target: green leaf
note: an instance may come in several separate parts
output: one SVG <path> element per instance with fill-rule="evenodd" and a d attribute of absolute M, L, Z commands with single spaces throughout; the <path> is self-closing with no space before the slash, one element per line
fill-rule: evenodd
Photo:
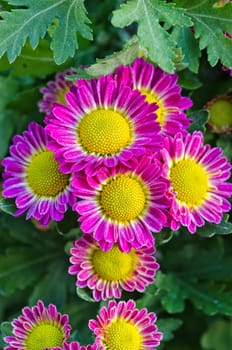
<path fill-rule="evenodd" d="M 176 56 L 174 52 L 176 47 L 176 43 L 171 36 L 159 22 L 164 22 L 167 29 L 175 25 L 180 26 L 189 26 L 192 24 L 191 19 L 184 15 L 184 10 L 180 8 L 176 8 L 175 4 L 167 3 L 162 0 L 131 0 L 126 3 L 121 5 L 120 9 L 113 12 L 112 25 L 122 28 L 128 26 L 134 22 L 138 22 L 138 30 L 137 34 L 140 41 L 141 46 L 147 49 L 150 59 L 166 71 L 170 72 L 174 72 L 174 65 L 173 60 Z"/>
<path fill-rule="evenodd" d="M 13 97 L 16 93 L 18 89 L 18 84 L 15 79 L 13 79 L 10 77 L 6 77 L 0 76 L 0 97 L 1 95 L 0 102 L 0 112 L 4 110 L 8 104 L 12 99 L 12 95 Z M 4 117 L 4 113 L 3 113 L 1 114 L 0 115 L 0 122 Z M 0 61 L 0 70 L 2 69 L 2 65 Z"/>
<path fill-rule="evenodd" d="M 189 128 L 188 129 L 189 132 L 191 133 L 196 130 L 204 132 L 206 129 L 206 127 L 205 126 L 208 120 L 209 116 L 208 117 L 208 112 L 205 110 L 199 110 L 197 111 L 193 111 L 193 112 L 189 114 L 189 118 L 192 119 L 192 122 Z"/>
<path fill-rule="evenodd" d="M 41 39 L 36 49 L 34 51 L 27 41 L 25 45 L 22 49 L 20 56 L 11 64 L 9 62 L 6 55 L 3 56 L 0 61 L 0 71 L 4 71 L 9 70 L 11 71 L 11 76 L 20 77 L 27 75 L 38 77 L 42 77 L 55 72 L 60 71 L 65 69 L 65 67 L 61 67 L 56 65 L 53 58 L 53 54 L 50 48 L 47 40 Z"/>
<path fill-rule="evenodd" d="M 172 231 L 169 229 L 164 228 L 159 234 L 155 236 L 155 246 L 158 247 L 161 245 L 168 243 L 173 237 L 173 231 Z"/>
<path fill-rule="evenodd" d="M 186 64 L 190 71 L 194 72 L 192 73 L 197 73 L 199 68 L 199 63 L 200 51 L 198 43 L 190 29 L 185 27 L 177 27 L 177 26 L 173 29 L 172 34 L 173 38 L 181 49 L 183 54 L 184 54 L 184 57 L 181 63 Z"/>
<path fill-rule="evenodd" d="M 232 349 L 232 322 L 221 319 L 219 320 L 214 321 L 216 322 L 211 323 L 208 329 L 203 335 L 201 339 L 201 344 L 204 349 L 215 350 L 225 350 Z"/>
<path fill-rule="evenodd" d="M 78 46 L 77 35 L 78 31 L 83 38 L 91 40 L 92 36 L 89 25 L 90 21 L 86 15 L 86 11 L 83 0 L 39 0 L 35 1 L 27 0 L 8 0 L 9 4 L 23 7 L 10 10 L 11 12 L 1 11 L 0 15 L 2 19 L 0 22 L 0 58 L 5 52 L 11 64 L 20 53 L 21 49 L 24 45 L 28 37 L 33 50 L 38 45 L 39 39 L 44 37 L 49 27 L 54 19 L 58 19 L 51 41 L 51 48 L 53 49 L 55 62 L 59 64 L 63 63 L 68 57 L 73 57 Z"/>
<path fill-rule="evenodd" d="M 99 76 L 108 74 L 114 71 L 117 66 L 122 65 L 127 65 L 132 63 L 135 59 L 141 52 L 141 50 L 139 46 L 137 38 L 133 38 L 131 42 L 129 42 L 123 50 L 115 53 L 103 59 L 96 59 L 97 63 L 92 65 L 84 70 L 89 75 L 93 77 L 99 77 Z"/>
<path fill-rule="evenodd" d="M 178 78 L 179 76 L 178 83 L 182 88 L 190 90 L 194 90 L 197 89 L 202 86 L 202 84 L 197 75 L 192 73 L 190 70 L 186 69 L 183 70 L 178 72 Z"/>
<path fill-rule="evenodd" d="M 181 278 L 178 276 L 170 273 L 165 275 L 160 273 L 156 278 L 156 284 L 159 290 L 161 298 L 161 302 L 166 311 L 170 313 L 182 312 L 185 307 L 185 300 L 189 298 L 196 308 L 201 310 L 205 313 L 209 315 L 214 315 L 218 313 L 228 315 L 232 315 L 232 306 L 231 293 L 229 292 L 223 291 L 221 286 L 215 283 L 209 282 L 202 283 L 198 283 L 195 279 L 185 278 Z"/>
<path fill-rule="evenodd" d="M 184 310 L 185 306 L 185 300 L 187 296 L 184 289 L 182 288 L 181 288 L 174 275 L 170 274 L 165 275 L 159 271 L 156 276 L 156 285 L 161 294 L 161 302 L 166 311 L 170 313 L 182 312 Z M 163 292 L 165 291 L 166 293 Z"/>
<path fill-rule="evenodd" d="M 201 50 L 206 49 L 207 50 L 209 63 L 213 66 L 215 66 L 219 59 L 226 67 L 232 67 L 232 40 L 225 37 L 224 33 L 227 32 L 231 34 L 232 22 L 232 3 L 228 3 L 226 6 L 219 8 L 214 7 L 215 0 L 176 0 L 177 5 L 186 8 L 188 14 L 194 23 L 194 35 L 196 39 L 199 39 L 199 45 Z"/>
<path fill-rule="evenodd" d="M 14 200 L 4 198 L 0 198 L 0 210 L 4 212 L 13 216 L 14 216 L 14 214 L 17 209 L 16 204 L 15 206 Z"/>
<path fill-rule="evenodd" d="M 12 334 L 13 327 L 12 326 L 11 322 L 2 322 L 1 325 L 1 333 L 3 337 L 7 336 L 11 336 Z"/>
<path fill-rule="evenodd" d="M 57 260 L 53 262 L 49 265 L 49 270 L 41 280 L 37 282 L 37 283 L 29 299 L 29 305 L 33 305 L 37 303 L 38 299 L 42 299 L 45 304 L 53 303 L 60 309 L 63 307 L 66 301 L 67 293 L 67 280 L 68 276 L 67 275 L 66 266 L 62 260 Z"/>
<path fill-rule="evenodd" d="M 163 337 L 162 341 L 166 342 L 169 341 L 174 338 L 174 336 L 173 332 L 179 328 L 182 324 L 183 323 L 182 320 L 175 318 L 166 318 L 164 319 L 160 318 L 159 317 L 156 323 L 158 327 L 158 330 L 162 332 L 163 333 Z"/>
<path fill-rule="evenodd" d="M 198 284 L 200 283 L 191 282 L 187 280 L 179 280 L 179 286 L 184 289 L 188 298 L 192 301 L 196 308 L 200 309 L 205 313 L 209 315 L 222 314 L 232 316 L 232 307 L 231 292 L 225 292 L 221 291 L 221 285 L 209 283 L 204 283 Z"/>
<path fill-rule="evenodd" d="M 57 253 L 50 254 L 48 253 L 44 255 L 39 254 L 37 250 L 31 248 L 24 248 L 18 247 L 16 248 L 10 248 L 6 250 L 6 255 L 0 257 L 0 295 L 8 295 L 12 294 L 15 290 L 20 289 L 24 289 L 40 276 L 41 272 L 45 263 L 53 260 Z"/>
<path fill-rule="evenodd" d="M 17 245 L 19 242 L 27 244 L 28 245 L 34 246 L 36 243 L 36 247 L 38 248 L 44 249 L 45 242 L 50 238 L 46 233 L 44 237 L 44 233 L 38 232 L 35 227 L 30 220 L 25 222 L 25 218 L 23 216 L 19 217 L 17 217 L 6 215 L 2 215 L 0 218 L 0 225 L 4 228 L 8 230 L 9 232 L 10 237 L 17 241 Z"/>
<path fill-rule="evenodd" d="M 76 74 L 68 75 L 65 77 L 65 79 L 70 81 L 74 81 L 78 79 L 82 79 L 89 80 L 93 78 L 91 75 L 89 75 L 85 69 L 72 67 L 71 69 L 75 72 L 76 72 Z"/>
<path fill-rule="evenodd" d="M 218 147 L 222 148 L 223 152 L 223 153 L 231 163 L 232 161 L 232 151 L 231 153 L 232 145 L 232 135 L 231 133 L 227 135 L 220 135 L 216 143 Z"/>
<path fill-rule="evenodd" d="M 86 301 L 94 303 L 96 302 L 89 294 L 87 290 L 87 289 L 77 287 L 76 290 L 77 295 L 82 299 Z"/>
<path fill-rule="evenodd" d="M 211 237 L 215 235 L 224 235 L 231 234 L 232 232 L 232 223 L 230 222 L 228 222 L 229 217 L 228 213 L 226 216 L 225 214 L 222 220 L 219 224 L 206 223 L 203 227 L 197 229 L 197 234 L 203 237 Z"/>

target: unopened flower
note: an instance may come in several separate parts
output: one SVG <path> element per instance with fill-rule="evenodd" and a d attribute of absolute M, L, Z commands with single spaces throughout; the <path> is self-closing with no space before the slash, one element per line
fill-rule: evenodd
<path fill-rule="evenodd" d="M 89 173 L 94 173 L 97 166 L 102 165 L 108 167 L 112 167 L 119 163 L 125 163 L 129 164 L 129 160 L 135 155 L 139 156 L 147 151 L 155 151 L 161 149 L 161 142 L 162 138 L 158 134 L 160 129 L 158 123 L 154 123 L 153 111 L 157 108 L 148 104 L 138 91 L 131 91 L 130 87 L 124 86 L 108 76 L 91 81 L 79 80 L 77 86 L 72 88 L 70 92 L 66 94 L 66 106 L 60 105 L 56 105 L 53 109 L 53 116 L 46 127 L 46 129 L 53 140 L 50 144 L 50 149 L 56 153 L 56 158 L 60 164 L 60 169 L 65 173 L 69 173 L 85 169 Z"/>
<path fill-rule="evenodd" d="M 148 248 L 132 249 L 127 253 L 120 251 L 116 244 L 107 252 L 100 249 L 98 242 L 94 240 L 92 236 L 88 234 L 84 234 L 82 238 L 74 242 L 74 246 L 71 249 L 71 256 L 70 261 L 72 265 L 69 269 L 69 273 L 76 275 L 77 278 L 76 285 L 81 288 L 87 287 L 93 290 L 93 296 L 96 301 L 105 300 L 109 298 L 121 298 L 121 289 L 131 292 L 135 290 L 143 292 L 148 285 L 154 282 L 154 276 L 159 267 L 159 265 L 153 255 L 155 251 L 154 247 Z"/>
<path fill-rule="evenodd" d="M 164 161 L 163 168 L 163 176 L 170 181 L 171 185 L 169 194 L 172 201 L 170 213 L 172 217 L 171 228 L 174 230 L 178 229 L 181 225 L 186 226 L 191 233 L 195 232 L 197 227 L 203 226 L 206 221 L 219 224 L 222 219 L 223 212 L 229 211 L 231 206 L 228 200 L 232 193 L 232 184 L 227 182 L 230 176 L 230 172 L 231 166 L 226 158 L 222 154 L 222 149 L 215 147 L 211 148 L 208 144 L 204 145 L 204 141 L 203 134 L 196 130 L 192 135 L 188 134 L 185 138 L 181 133 L 177 133 L 175 137 L 166 137 L 164 141 L 163 148 L 161 152 Z"/>
<path fill-rule="evenodd" d="M 51 304 L 45 307 L 42 301 L 39 300 L 36 305 L 31 308 L 27 307 L 23 307 L 22 314 L 18 318 L 13 320 L 12 324 L 13 328 L 13 335 L 4 337 L 4 341 L 9 344 L 3 350 L 43 350 L 47 348 L 62 347 L 69 338 L 71 329 L 68 316 L 65 314 L 58 313 L 55 305 Z"/>
<path fill-rule="evenodd" d="M 161 169 L 160 162 L 153 156 L 143 155 L 133 169 L 120 165 L 114 167 L 102 168 L 93 176 L 87 176 L 84 172 L 80 172 L 74 175 L 72 184 L 75 191 L 76 196 L 80 198 L 73 206 L 73 210 L 76 210 L 80 214 L 81 230 L 86 233 L 93 233 L 94 239 L 98 241 L 101 249 L 108 250 L 112 248 L 114 244 L 118 244 L 119 248 L 125 252 L 129 252 L 132 247 L 136 249 L 143 247 L 152 247 L 155 243 L 151 232 L 159 232 L 167 222 L 166 209 L 169 203 L 165 195 L 167 191 L 168 185 L 165 180 L 161 178 Z"/>
<path fill-rule="evenodd" d="M 40 112 L 45 113 L 46 115 L 44 120 L 46 124 L 47 123 L 51 115 L 52 109 L 53 108 L 55 103 L 60 103 L 65 105 L 66 104 L 65 97 L 66 93 L 70 90 L 70 88 L 74 83 L 74 82 L 66 79 L 66 77 L 75 74 L 75 72 L 70 69 L 63 72 L 60 72 L 55 75 L 55 79 L 54 81 L 50 81 L 48 82 L 46 87 L 41 88 L 40 91 L 43 95 L 42 100 L 39 101 L 38 104 Z"/>
<path fill-rule="evenodd" d="M 212 132 L 219 133 L 226 133 L 231 132 L 232 128 L 232 96 L 228 95 L 218 95 L 212 99 L 207 103 L 205 107 L 208 111 L 209 113 L 209 117 L 208 124 L 212 131 Z"/>
<path fill-rule="evenodd" d="M 155 112 L 154 119 L 161 125 L 161 132 L 165 135 L 174 135 L 177 131 L 185 132 L 191 121 L 186 115 L 184 111 L 192 106 L 192 102 L 190 98 L 181 96 L 181 88 L 177 83 L 178 78 L 177 74 L 170 74 L 157 67 L 156 68 L 151 64 L 147 62 L 142 58 L 137 58 L 131 66 L 119 66 L 114 73 L 114 78 L 135 89 L 139 90 L 142 94 L 146 96 L 146 101 L 150 104 L 155 104 L 159 107 Z"/>
<path fill-rule="evenodd" d="M 136 308 L 135 302 L 132 300 L 126 301 L 121 301 L 117 304 L 116 301 L 110 301 L 107 307 L 102 307 L 96 320 L 89 320 L 89 329 L 96 335 L 96 342 L 98 350 L 126 350 L 130 349 L 137 350 L 155 350 L 162 339 L 162 333 L 158 332 L 157 326 L 155 325 L 156 319 L 156 315 L 152 312 L 148 313 L 147 309 L 144 308 L 140 310 Z"/>
<path fill-rule="evenodd" d="M 16 217 L 26 212 L 26 219 L 33 218 L 37 220 L 40 225 L 48 225 L 51 219 L 57 221 L 62 220 L 69 205 L 73 205 L 75 198 L 72 192 L 71 185 L 71 175 L 65 175 L 59 171 L 58 164 L 54 158 L 54 153 L 47 148 L 47 136 L 42 126 L 32 122 L 29 126 L 27 131 L 24 131 L 23 135 L 16 135 L 13 139 L 13 144 L 10 148 L 10 156 L 5 158 L 2 163 L 5 168 L 3 175 L 3 197 L 10 198 L 15 198 L 15 202 L 18 209 L 15 213 Z"/>

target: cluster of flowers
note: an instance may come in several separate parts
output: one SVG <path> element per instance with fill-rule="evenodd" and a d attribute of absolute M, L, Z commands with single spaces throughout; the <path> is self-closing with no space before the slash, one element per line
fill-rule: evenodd
<path fill-rule="evenodd" d="M 89 320 L 89 329 L 96 335 L 94 344 L 85 346 L 81 346 L 78 342 L 74 341 L 69 342 L 71 328 L 68 315 L 59 313 L 55 305 L 51 304 L 46 307 L 40 299 L 36 305 L 31 308 L 27 307 L 23 308 L 22 313 L 19 317 L 12 322 L 13 328 L 13 335 L 3 338 L 9 345 L 4 350 L 82 350 L 131 349 L 135 350 L 146 349 L 150 350 L 159 345 L 162 335 L 157 329 L 155 324 L 156 316 L 154 313 L 148 313 L 145 308 L 140 310 L 136 309 L 134 300 L 116 302 L 113 300 L 109 301 L 108 306 L 102 307 L 96 320 Z"/>
<path fill-rule="evenodd" d="M 193 105 L 191 99 L 182 96 L 176 74 L 167 74 L 141 58 L 137 58 L 131 66 L 120 66 L 113 73 L 98 79 L 67 81 L 64 74 L 57 74 L 55 82 L 50 82 L 42 91 L 43 99 L 39 104 L 40 111 L 45 113 L 44 127 L 32 122 L 22 136 L 14 136 L 9 156 L 2 161 L 4 168 L 3 197 L 14 198 L 17 208 L 15 215 L 26 213 L 26 219 L 34 218 L 42 225 L 47 226 L 51 220 L 62 221 L 69 206 L 77 213 L 83 235 L 81 239 L 75 241 L 71 253 L 69 273 L 76 275 L 78 288 L 89 287 L 96 301 L 121 297 L 122 290 L 143 292 L 147 285 L 154 282 L 154 277 L 159 266 L 154 257 L 155 249 L 153 232 L 159 232 L 165 227 L 175 231 L 184 225 L 192 234 L 207 221 L 219 224 L 224 212 L 229 211 L 231 206 L 228 200 L 232 193 L 232 184 L 228 183 L 231 166 L 220 148 L 204 144 L 204 136 L 199 130 L 190 134 L 187 130 L 191 121 L 184 112 Z M 109 327 L 112 317 L 112 312 L 104 307 L 97 322 L 90 322 L 90 328 L 97 336 L 99 349 L 117 349 L 128 339 L 126 333 L 133 333 L 134 349 L 154 349 L 162 337 L 151 324 L 155 322 L 155 315 L 147 314 L 145 310 L 137 311 L 134 302 L 108 303 L 113 309 L 113 318 L 118 317 L 118 321 Z M 12 339 L 6 338 L 12 343 L 9 349 L 15 349 L 12 344 L 22 331 L 17 331 Z M 150 330 L 138 332 L 140 326 Z M 75 73 L 68 70 L 67 75 Z M 16 341 L 18 349 L 20 341 Z"/>

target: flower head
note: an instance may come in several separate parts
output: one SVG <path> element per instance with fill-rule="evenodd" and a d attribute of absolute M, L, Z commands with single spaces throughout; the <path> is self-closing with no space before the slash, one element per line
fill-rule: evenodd
<path fill-rule="evenodd" d="M 56 159 L 61 163 L 60 168 L 64 173 L 68 173 L 78 171 L 84 168 L 89 173 L 94 173 L 97 166 L 102 165 L 108 167 L 112 167 L 119 163 L 125 163 L 129 164 L 129 160 L 135 155 L 141 155 L 148 151 L 155 151 L 160 149 L 162 137 L 158 134 L 160 129 L 158 123 L 154 123 L 154 119 L 153 114 L 156 107 L 148 104 L 138 91 L 132 91 L 129 87 L 122 85 L 114 80 L 109 76 L 89 81 L 79 79 L 77 87 L 72 87 L 70 92 L 66 94 L 66 106 L 56 105 L 53 109 L 53 118 L 51 118 L 46 128 L 53 140 L 50 144 L 50 149 L 56 152 Z"/>
<path fill-rule="evenodd" d="M 93 296 L 96 301 L 105 300 L 112 297 L 117 298 L 121 298 L 121 289 L 131 292 L 135 290 L 142 292 L 145 290 L 146 286 L 154 282 L 154 275 L 159 267 L 153 255 L 155 251 L 154 247 L 150 248 L 131 249 L 129 253 L 121 252 L 116 244 L 107 252 L 100 249 L 98 242 L 89 234 L 84 234 L 80 240 L 76 240 L 72 249 L 70 261 L 72 265 L 69 269 L 69 273 L 76 275 L 77 279 L 76 285 L 81 288 L 87 287 L 93 290 Z"/>
<path fill-rule="evenodd" d="M 48 225 L 51 219 L 58 221 L 63 219 L 65 213 L 68 208 L 68 205 L 72 205 L 76 201 L 70 185 L 71 179 L 71 175 L 66 175 L 61 173 L 58 168 L 58 164 L 54 158 L 54 153 L 47 149 L 47 136 L 42 126 L 32 122 L 22 136 L 16 135 L 13 139 L 13 144 L 10 148 L 10 157 L 5 158 L 2 163 L 5 168 L 3 185 L 3 196 L 7 198 L 15 198 L 16 205 L 18 209 L 15 214 L 17 216 L 27 211 L 26 218 L 28 219 L 32 217 L 38 221 L 40 225 Z"/>
<path fill-rule="evenodd" d="M 232 128 L 232 96 L 228 95 L 218 95 L 212 99 L 207 103 L 205 107 L 208 111 L 209 113 L 209 117 L 208 124 L 212 131 L 212 132 L 219 133 L 226 133 L 231 132 Z"/>
<path fill-rule="evenodd" d="M 81 199 L 74 204 L 73 209 L 81 215 L 79 219 L 82 231 L 88 233 L 93 233 L 94 239 L 98 241 L 102 250 L 110 250 L 116 242 L 122 251 L 129 252 L 131 247 L 137 249 L 143 247 L 151 247 L 155 244 L 151 231 L 158 232 L 166 225 L 167 218 L 165 209 L 169 204 L 165 196 L 168 186 L 165 180 L 161 178 L 161 167 L 159 161 L 153 156 L 143 155 L 138 161 L 133 170 L 125 166 L 121 165 L 110 168 L 103 167 L 93 176 L 87 176 L 84 172 L 80 172 L 75 175 L 72 183 L 78 197 Z"/>
<path fill-rule="evenodd" d="M 192 102 L 190 98 L 181 96 L 181 88 L 177 83 L 178 78 L 177 74 L 169 74 L 147 62 L 142 58 L 137 58 L 131 66 L 119 66 L 116 70 L 114 75 L 115 79 L 119 80 L 132 88 L 140 91 L 146 97 L 146 101 L 150 104 L 157 104 L 158 108 L 155 112 L 154 120 L 158 121 L 161 127 L 161 132 L 165 135 L 174 135 L 177 131 L 185 132 L 191 121 L 186 115 L 184 111 L 192 106 Z"/>
<path fill-rule="evenodd" d="M 48 82 L 46 87 L 41 88 L 40 91 L 43 95 L 42 101 L 41 99 L 38 104 L 40 112 L 45 113 L 46 115 L 44 120 L 46 124 L 47 123 L 51 115 L 52 109 L 55 103 L 60 103 L 65 105 L 66 103 L 65 98 L 65 94 L 69 91 L 71 86 L 75 83 L 66 79 L 67 76 L 75 74 L 75 72 L 69 69 L 63 72 L 60 72 L 55 75 L 55 79 L 54 81 L 50 81 Z"/>
<path fill-rule="evenodd" d="M 12 322 L 13 330 L 13 335 L 5 337 L 4 341 L 9 344 L 3 349 L 8 350 L 44 350 L 45 348 L 62 347 L 63 345 L 68 339 L 70 335 L 71 327 L 69 324 L 69 319 L 67 315 L 58 313 L 55 305 L 51 304 L 47 307 L 44 306 L 43 302 L 39 300 L 36 305 L 31 308 L 27 307 L 23 308 L 22 313 L 19 317 Z"/>
<path fill-rule="evenodd" d="M 191 233 L 195 232 L 197 227 L 203 226 L 206 220 L 217 224 L 221 221 L 223 213 L 229 211 L 231 206 L 229 202 L 226 198 L 230 197 L 232 193 L 232 184 L 225 182 L 230 176 L 230 171 L 231 167 L 226 158 L 222 156 L 222 150 L 217 147 L 212 148 L 208 145 L 203 144 L 204 140 L 202 132 L 196 131 L 191 135 L 189 134 L 184 137 L 181 133 L 177 133 L 175 137 L 166 137 L 164 141 L 164 146 L 161 152 L 164 161 L 163 170 L 163 176 L 171 182 L 170 195 L 172 202 L 170 213 L 172 216 L 171 228 L 175 230 L 181 225 L 186 226 Z"/>
<path fill-rule="evenodd" d="M 99 350 L 105 350 L 109 349 L 114 350 L 126 350 L 130 349 L 137 350 L 155 350 L 155 347 L 159 346 L 162 337 L 162 333 L 158 332 L 157 327 L 155 324 L 156 316 L 154 313 L 148 313 L 146 308 L 140 310 L 136 308 L 135 302 L 132 300 L 126 301 L 120 301 L 117 305 L 116 301 L 110 301 L 107 307 L 102 307 L 96 320 L 89 320 L 89 329 L 97 336 L 95 341 Z"/>

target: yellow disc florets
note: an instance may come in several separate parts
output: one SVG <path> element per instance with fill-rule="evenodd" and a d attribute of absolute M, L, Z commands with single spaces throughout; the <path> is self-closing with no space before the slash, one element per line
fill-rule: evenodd
<path fill-rule="evenodd" d="M 136 219 L 143 214 L 146 206 L 147 192 L 144 185 L 140 179 L 131 176 L 127 174 L 119 175 L 114 178 L 109 179 L 107 183 L 103 186 L 101 191 L 99 194 L 99 201 L 100 207 L 104 215 L 113 221 L 117 222 L 126 223 Z"/>
<path fill-rule="evenodd" d="M 65 334 L 64 333 L 58 324 L 54 323 L 53 324 L 49 323 L 40 323 L 42 324 L 35 325 L 30 332 L 25 342 L 26 343 L 25 350 L 44 350 L 45 348 L 62 347 L 62 344 L 65 338 Z"/>
<path fill-rule="evenodd" d="M 60 193 L 62 193 L 69 184 L 69 180 L 70 176 L 61 173 L 58 168 L 58 164 L 54 158 L 54 153 L 49 151 L 43 151 L 37 154 L 32 157 L 29 165 L 27 169 L 27 181 L 30 188 L 35 195 L 47 197 L 56 197 Z"/>
<path fill-rule="evenodd" d="M 109 281 L 117 281 L 124 280 L 132 276 L 134 270 L 137 262 L 138 258 L 133 248 L 128 254 L 119 250 L 119 248 L 115 245 L 112 249 L 106 252 L 99 249 L 93 251 L 93 254 L 91 258 L 94 271 L 98 274 L 98 276 L 104 280 Z"/>
<path fill-rule="evenodd" d="M 138 328 L 135 324 L 129 322 L 122 318 L 118 318 L 113 321 L 107 328 L 106 333 L 105 340 L 104 342 L 108 350 L 142 350 L 142 342 L 143 338 Z"/>
<path fill-rule="evenodd" d="M 109 109 L 97 109 L 92 111 L 88 114 L 84 116 L 79 125 L 77 133 L 79 141 L 83 148 L 87 153 L 91 153 L 100 155 L 105 156 L 110 156 L 114 154 L 120 153 L 122 149 L 128 147 L 132 142 L 132 127 L 131 123 L 127 120 L 126 116 L 120 112 Z"/>
<path fill-rule="evenodd" d="M 201 205 L 207 196 L 207 192 L 209 188 L 209 176 L 207 172 L 202 165 L 198 163 L 193 159 L 183 159 L 178 161 L 171 167 L 170 172 L 170 179 L 173 190 L 177 193 L 177 200 L 185 204 L 189 207 L 196 207 Z"/>

